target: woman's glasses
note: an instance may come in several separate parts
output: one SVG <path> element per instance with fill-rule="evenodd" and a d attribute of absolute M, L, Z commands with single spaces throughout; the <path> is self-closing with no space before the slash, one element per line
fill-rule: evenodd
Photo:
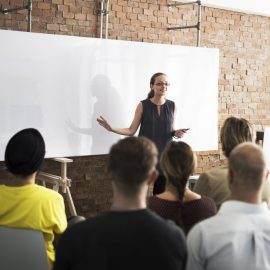
<path fill-rule="evenodd" d="M 163 82 L 157 82 L 159 83 L 155 83 L 154 85 L 159 86 L 166 86 L 166 87 L 170 86 L 170 83 L 166 82 L 165 83 Z"/>

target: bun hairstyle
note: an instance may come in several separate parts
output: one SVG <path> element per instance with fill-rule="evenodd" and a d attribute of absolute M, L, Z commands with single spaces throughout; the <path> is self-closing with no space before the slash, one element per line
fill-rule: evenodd
<path fill-rule="evenodd" d="M 150 89 L 151 89 L 147 96 L 147 99 L 152 99 L 150 98 L 154 97 L 154 90 L 152 89 L 152 85 L 156 84 L 155 83 L 156 78 L 163 75 L 163 76 L 167 76 L 165 75 L 167 74 L 160 72 L 153 74 L 150 80 Z"/>

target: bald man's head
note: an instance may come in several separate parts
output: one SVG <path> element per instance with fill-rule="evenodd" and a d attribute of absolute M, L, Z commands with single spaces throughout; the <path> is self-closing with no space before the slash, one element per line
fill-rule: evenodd
<path fill-rule="evenodd" d="M 232 191 L 236 190 L 241 191 L 255 192 L 259 191 L 265 178 L 266 172 L 266 164 L 262 149 L 255 144 L 251 143 L 243 143 L 234 148 L 234 149 L 231 153 L 229 159 L 229 163 L 230 187 Z"/>

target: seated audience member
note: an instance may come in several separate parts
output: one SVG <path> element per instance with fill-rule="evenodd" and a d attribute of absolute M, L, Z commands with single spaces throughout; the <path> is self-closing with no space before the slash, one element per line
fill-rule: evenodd
<path fill-rule="evenodd" d="M 218 209 L 223 202 L 229 199 L 230 195 L 230 192 L 227 181 L 228 169 L 228 164 L 220 167 L 214 168 L 200 175 L 200 176 L 194 188 L 194 192 L 211 197 L 215 202 Z M 230 154 L 234 147 L 241 143 L 246 142 L 252 142 L 252 128 L 250 123 L 246 120 L 242 118 L 230 117 L 227 118 L 222 127 L 220 137 L 223 152 L 227 159 L 230 155 Z M 269 202 L 269 184 L 265 183 L 263 190 L 263 200 Z"/>
<path fill-rule="evenodd" d="M 56 253 L 56 260 L 54 270 L 104 269 L 113 270 L 164 269 L 168 270 L 173 269 L 177 270 L 184 269 L 185 265 L 186 250 L 184 234 L 181 229 L 171 222 L 164 220 L 148 209 L 146 207 L 146 198 L 149 185 L 155 181 L 157 174 L 155 167 L 157 162 L 157 150 L 154 144 L 149 140 L 143 137 L 127 137 L 112 146 L 109 156 L 108 167 L 108 172 L 112 175 L 113 202 L 110 211 L 101 214 L 93 218 L 88 219 L 73 226 L 64 233 L 60 240 Z"/>
<path fill-rule="evenodd" d="M 55 258 L 55 255 L 53 243 L 55 239 L 55 235 L 61 234 L 66 228 L 67 224 L 64 203 L 62 196 L 56 192 L 52 190 L 35 184 L 36 175 L 44 159 L 45 153 L 45 144 L 42 136 L 37 129 L 28 128 L 20 131 L 11 138 L 6 147 L 5 154 L 5 164 L 8 171 L 12 173 L 13 177 L 5 181 L 5 185 L 0 185 L 0 225 L 8 227 L 32 229 L 43 232 L 50 267 L 51 269 Z"/>
<path fill-rule="evenodd" d="M 188 257 L 187 270 L 197 270 L 201 269 L 210 270 L 263 270 L 270 269 L 270 213 L 267 207 L 266 203 L 262 203 L 261 195 L 263 182 L 266 181 L 267 174 L 266 163 L 261 148 L 255 144 L 249 143 L 243 143 L 236 147 L 231 153 L 229 159 L 228 185 L 231 192 L 230 200 L 223 203 L 217 215 L 199 223 L 190 231 L 187 241 L 188 245 Z"/>
<path fill-rule="evenodd" d="M 161 155 L 160 164 L 166 179 L 166 183 L 165 192 L 154 196 L 150 197 L 148 201 L 148 207 L 164 218 L 174 220 L 179 226 L 183 227 L 186 233 L 189 231 L 192 226 L 198 222 L 215 214 L 217 210 L 214 202 L 211 198 L 194 193 L 188 187 L 188 179 L 194 172 L 196 161 L 194 154 L 190 146 L 183 142 L 175 142 L 173 141 L 168 143 Z"/>

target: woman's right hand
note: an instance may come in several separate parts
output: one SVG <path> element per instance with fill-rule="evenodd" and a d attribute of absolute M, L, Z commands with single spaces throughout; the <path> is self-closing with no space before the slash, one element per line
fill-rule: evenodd
<path fill-rule="evenodd" d="M 97 117 L 97 123 L 98 121 L 99 125 L 103 126 L 106 130 L 111 131 L 112 131 L 112 128 L 106 120 L 107 119 L 104 119 L 101 115 L 98 119 Z"/>

